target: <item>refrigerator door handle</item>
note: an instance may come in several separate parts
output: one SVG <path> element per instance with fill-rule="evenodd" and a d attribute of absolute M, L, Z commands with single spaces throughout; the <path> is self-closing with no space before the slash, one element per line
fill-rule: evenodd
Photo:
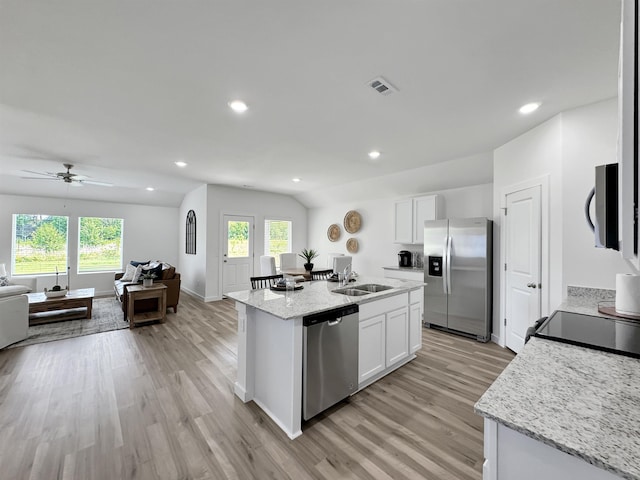
<path fill-rule="evenodd" d="M 447 254 L 448 240 L 448 235 L 445 239 L 443 247 L 442 266 L 442 273 L 443 279 L 442 277 L 443 291 L 446 296 L 448 294 L 447 287 L 448 260 L 449 261 Z"/>
<path fill-rule="evenodd" d="M 447 237 L 446 248 L 446 293 L 451 295 L 451 250 L 452 238 L 450 235 Z"/>

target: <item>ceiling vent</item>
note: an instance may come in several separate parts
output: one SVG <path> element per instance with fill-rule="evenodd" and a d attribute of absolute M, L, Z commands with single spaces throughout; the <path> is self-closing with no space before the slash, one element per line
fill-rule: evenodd
<path fill-rule="evenodd" d="M 388 81 L 384 77 L 379 76 L 369 81 L 367 84 L 372 88 L 379 93 L 383 95 L 389 95 L 395 92 L 398 92 L 397 88 L 395 87 Z"/>

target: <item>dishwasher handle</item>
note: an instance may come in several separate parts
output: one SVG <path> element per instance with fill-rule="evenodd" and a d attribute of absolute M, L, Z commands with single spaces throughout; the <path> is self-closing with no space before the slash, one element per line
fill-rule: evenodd
<path fill-rule="evenodd" d="M 351 304 L 308 315 L 303 317 L 303 326 L 307 327 L 321 323 L 328 322 L 331 324 L 336 325 L 341 321 L 344 316 L 355 314 L 359 312 L 358 304 Z"/>
<path fill-rule="evenodd" d="M 341 322 L 342 324 L 342 316 L 334 321 L 329 321 L 327 322 L 328 326 L 335 326 L 340 324 Z"/>

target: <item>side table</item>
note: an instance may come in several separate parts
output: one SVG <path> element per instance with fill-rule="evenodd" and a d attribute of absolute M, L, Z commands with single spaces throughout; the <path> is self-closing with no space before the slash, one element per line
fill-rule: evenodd
<path fill-rule="evenodd" d="M 128 310 L 127 315 L 130 325 L 130 329 L 134 328 L 135 323 L 147 322 L 155 320 L 166 321 L 166 292 L 167 286 L 163 284 L 155 284 L 150 287 L 144 287 L 141 285 L 135 285 L 127 287 L 128 301 Z M 142 300 L 145 299 L 157 299 L 157 310 L 141 312 L 135 312 L 135 304 L 137 300 Z"/>

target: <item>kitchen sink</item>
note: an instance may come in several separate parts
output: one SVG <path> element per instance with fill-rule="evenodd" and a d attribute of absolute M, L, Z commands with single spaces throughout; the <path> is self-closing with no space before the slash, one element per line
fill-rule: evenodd
<path fill-rule="evenodd" d="M 334 293 L 337 293 L 350 296 L 360 296 L 367 295 L 372 292 L 361 290 L 362 289 L 350 288 L 341 288 L 333 290 Z"/>
<path fill-rule="evenodd" d="M 354 286 L 353 288 L 371 293 L 380 292 L 388 290 L 394 288 L 394 287 L 386 285 L 374 284 L 366 284 L 362 285 Z"/>

